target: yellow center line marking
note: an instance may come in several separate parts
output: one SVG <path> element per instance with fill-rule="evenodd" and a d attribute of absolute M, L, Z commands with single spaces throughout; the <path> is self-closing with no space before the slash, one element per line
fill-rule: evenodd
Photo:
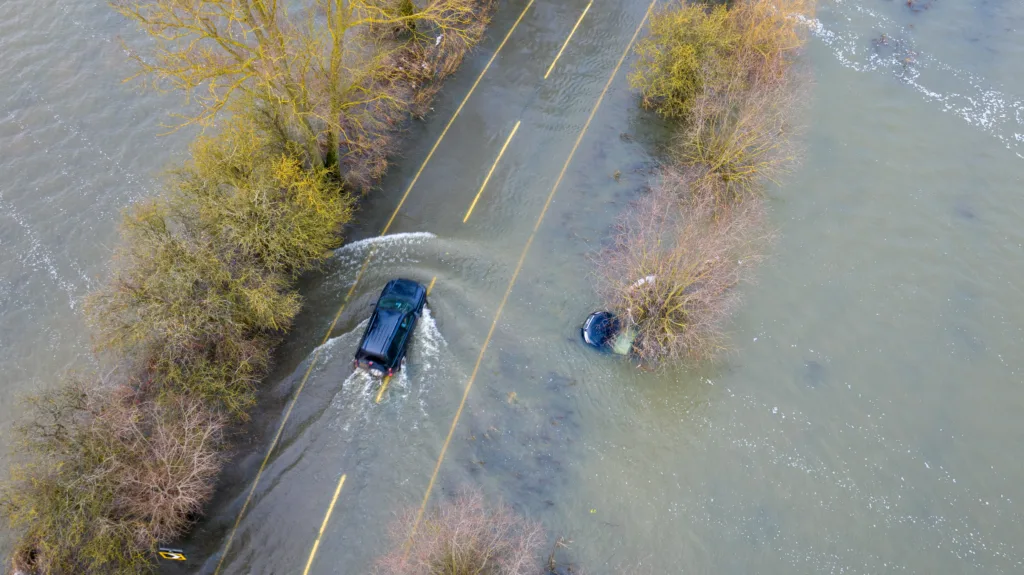
<path fill-rule="evenodd" d="M 310 569 L 315 557 L 321 540 L 334 508 L 346 478 L 344 473 L 340 478 L 333 496 L 324 518 L 317 537 L 311 551 L 302 575 L 308 575 Z"/>
<path fill-rule="evenodd" d="M 390 227 L 400 209 L 414 186 L 417 182 L 425 167 L 439 146 L 441 142 L 477 87 L 508 40 L 513 32 L 518 26 L 531 6 L 534 4 L 535 0 L 530 0 L 519 16 L 471 87 L 469 91 L 442 132 L 414 177 L 400 201 L 398 206 L 385 227 L 385 231 Z"/>
<path fill-rule="evenodd" d="M 513 138 L 520 127 L 521 121 L 517 121 L 513 129 L 501 149 L 498 155 L 486 176 L 476 196 L 469 207 L 467 212 L 464 218 L 463 223 L 467 222 L 473 211 L 484 190 L 488 184 L 497 166 Z"/>
<path fill-rule="evenodd" d="M 652 0 L 643 18 L 619 59 L 575 142 L 565 163 L 539 215 L 532 232 L 523 249 L 511 279 L 500 303 L 470 376 L 467 382 L 460 402 L 443 445 L 405 545 L 405 552 L 408 553 L 413 538 L 421 521 L 444 459 L 483 359 L 514 285 L 542 222 L 579 147 L 606 95 L 658 0 Z"/>
<path fill-rule="evenodd" d="M 381 401 L 384 393 L 388 387 L 391 380 L 392 376 L 385 376 L 383 380 L 380 388 L 375 400 L 375 403 L 379 404 Z"/>
<path fill-rule="evenodd" d="M 213 575 L 219 575 L 229 551 L 241 520 L 251 502 L 260 479 L 279 441 L 285 426 L 319 356 L 319 350 L 327 341 L 336 324 L 367 268 L 376 250 L 371 249 L 331 323 L 320 345 L 315 352 L 299 386 L 296 391 L 284 415 L 230 532 Z M 389 230 L 401 208 L 441 142 L 495 60 L 536 0 L 530 0 L 522 11 L 470 88 L 418 170 L 380 234 L 383 237 Z"/>
<path fill-rule="evenodd" d="M 573 28 L 545 74 L 544 79 L 548 78 L 557 63 L 586 15 L 593 3 L 593 0 L 591 0 L 586 7 Z"/>
<path fill-rule="evenodd" d="M 427 288 L 426 293 L 427 296 L 429 296 L 436 282 L 437 278 L 438 277 L 434 276 L 431 281 Z"/>

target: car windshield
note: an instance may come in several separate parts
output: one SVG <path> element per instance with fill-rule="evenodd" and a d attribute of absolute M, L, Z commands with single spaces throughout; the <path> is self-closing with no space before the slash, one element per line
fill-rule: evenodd
<path fill-rule="evenodd" d="M 402 312 L 406 312 L 411 311 L 412 307 L 410 303 L 404 299 L 392 296 L 385 296 L 378 301 L 377 308 L 384 310 L 392 310 Z"/>

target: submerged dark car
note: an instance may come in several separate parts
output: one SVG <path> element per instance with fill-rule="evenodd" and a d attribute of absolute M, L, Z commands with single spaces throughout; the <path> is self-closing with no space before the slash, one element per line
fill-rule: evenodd
<path fill-rule="evenodd" d="M 621 321 L 614 313 L 607 311 L 597 311 L 588 316 L 581 329 L 581 334 L 585 343 L 600 350 L 620 355 L 630 355 L 636 335 L 633 329 L 624 329 Z"/>
<path fill-rule="evenodd" d="M 613 341 L 620 331 L 620 321 L 612 312 L 603 311 L 591 313 L 581 328 L 581 334 L 584 340 L 587 344 L 599 349 L 603 349 L 610 348 Z"/>
<path fill-rule="evenodd" d="M 411 335 L 426 303 L 426 287 L 414 281 L 405 279 L 396 279 L 388 282 L 381 294 L 361 340 L 353 362 L 356 368 L 364 368 L 376 375 L 392 375 L 402 367 Z"/>

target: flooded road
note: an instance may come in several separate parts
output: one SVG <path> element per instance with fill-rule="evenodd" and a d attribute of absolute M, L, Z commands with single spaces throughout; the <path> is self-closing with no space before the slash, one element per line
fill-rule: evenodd
<path fill-rule="evenodd" d="M 191 560 L 165 573 L 213 573 L 247 499 L 220 572 L 231 574 L 303 573 L 318 534 L 321 540 L 309 573 L 363 573 L 387 547 L 386 529 L 397 513 L 420 505 L 456 414 L 461 414 L 431 493 L 436 502 L 471 484 L 544 522 L 551 536 L 573 541 L 564 555 L 591 573 L 1017 573 L 1024 570 L 1024 436 L 1021 344 L 1024 337 L 1024 199 L 1019 192 L 1024 165 L 1024 4 L 1004 2 L 831 1 L 820 5 L 806 59 L 810 73 L 804 162 L 783 186 L 771 191 L 771 220 L 781 234 L 730 328 L 735 352 L 706 369 L 651 374 L 582 347 L 577 327 L 595 305 L 590 258 L 610 235 L 612 223 L 648 180 L 663 135 L 656 120 L 639 111 L 626 83 L 629 61 L 615 76 L 554 195 L 550 194 L 648 3 L 595 1 L 547 79 L 545 74 L 588 1 L 538 1 L 528 10 L 425 166 L 422 162 L 528 2 L 502 3 L 486 41 L 441 93 L 429 121 L 413 126 L 402 158 L 363 206 L 353 240 L 302 286 L 307 306 L 281 351 L 262 403 L 204 521 L 182 546 Z M 118 82 L 130 70 L 113 37 L 132 30 L 101 5 L 8 0 L 0 6 L 0 167 L 0 310 L 0 419 L 5 438 L 18 397 L 69 365 L 88 363 L 79 302 L 106 265 L 118 210 L 155 190 L 155 172 L 182 154 L 191 134 L 156 137 L 174 98 L 133 92 Z M 377 384 L 351 373 L 351 356 L 378 293 L 387 279 L 400 276 L 435 284 L 405 371 L 376 404 Z M 316 360 L 254 492 L 249 488 L 314 355 Z M 371 261 L 325 343 L 324 336 L 369 253 Z M 417 176 L 386 237 L 376 238 Z M 343 474 L 346 479 L 321 535 L 324 518 Z M 480 364 L 461 413 L 459 407 L 478 360 Z"/>

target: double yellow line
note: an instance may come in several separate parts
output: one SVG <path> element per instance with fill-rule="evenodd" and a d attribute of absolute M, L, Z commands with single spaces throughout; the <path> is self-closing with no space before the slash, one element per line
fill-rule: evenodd
<path fill-rule="evenodd" d="M 318 358 L 321 349 L 328 340 L 375 252 L 375 250 L 371 248 L 344 299 L 337 311 L 321 343 L 314 352 L 306 371 L 286 411 L 254 479 L 241 509 L 238 514 L 223 548 L 214 575 L 219 575 L 232 544 L 241 520 L 251 502 L 262 475 L 281 438 L 284 429 Z M 536 0 L 530 0 L 474 82 L 422 163 L 381 232 L 380 236 L 386 235 L 416 183 L 453 124 L 507 42 Z M 342 475 L 327 515 L 324 520 L 322 529 L 326 527 L 331 511 L 346 477 Z M 310 555 L 305 572 L 307 574 L 319 545 L 315 545 Z"/>

